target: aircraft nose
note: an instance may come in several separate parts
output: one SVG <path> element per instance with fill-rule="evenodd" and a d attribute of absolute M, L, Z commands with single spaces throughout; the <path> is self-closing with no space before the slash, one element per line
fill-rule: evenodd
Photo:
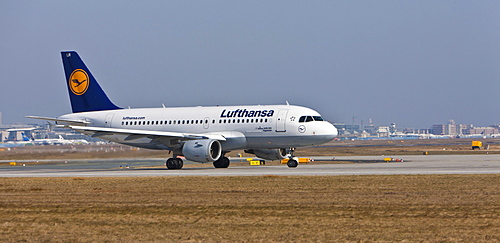
<path fill-rule="evenodd" d="M 328 122 L 322 122 L 321 125 L 321 129 L 318 129 L 318 133 L 317 131 L 316 135 L 319 139 L 321 136 L 321 142 L 324 143 L 328 142 L 334 139 L 338 135 L 338 131 L 335 126 Z"/>
<path fill-rule="evenodd" d="M 338 131 L 334 125 L 328 122 L 326 123 L 328 124 L 325 128 L 325 135 L 329 137 L 330 138 L 332 138 L 329 140 L 332 140 L 338 135 Z"/>

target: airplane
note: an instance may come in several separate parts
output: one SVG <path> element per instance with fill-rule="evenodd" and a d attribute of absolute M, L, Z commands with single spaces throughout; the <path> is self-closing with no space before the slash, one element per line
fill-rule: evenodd
<path fill-rule="evenodd" d="M 75 140 L 70 140 L 66 139 L 61 135 L 59 135 L 58 138 L 52 139 L 34 139 L 33 142 L 36 145 L 64 145 L 83 144 L 89 144 L 89 142 L 85 140 L 81 139 Z"/>
<path fill-rule="evenodd" d="M 36 128 L 32 127 L 30 128 L 10 129 L 6 130 L 7 133 L 8 131 L 8 137 L 5 137 L 3 141 L 5 144 L 12 145 L 21 146 L 33 144 L 31 139 L 32 133 Z M 20 140 L 18 139 L 19 135 L 21 135 L 21 139 Z"/>
<path fill-rule="evenodd" d="M 191 161 L 202 163 L 213 163 L 215 168 L 226 168 L 231 164 L 225 154 L 233 150 L 242 150 L 263 159 L 272 160 L 290 159 L 287 164 L 290 168 L 298 167 L 298 162 L 292 157 L 296 147 L 301 147 L 322 144 L 333 140 L 338 134 L 337 129 L 330 123 L 322 118 L 318 112 L 309 108 L 287 104 L 283 105 L 263 105 L 196 107 L 173 107 L 125 109 L 117 106 L 110 100 L 76 51 L 62 51 L 61 53 L 72 112 L 55 118 L 35 116 L 26 117 L 56 122 L 58 126 L 68 128 L 87 135 L 118 143 L 148 149 L 169 150 L 173 155 L 165 162 L 167 169 L 182 169 L 183 163 L 182 156 Z"/>

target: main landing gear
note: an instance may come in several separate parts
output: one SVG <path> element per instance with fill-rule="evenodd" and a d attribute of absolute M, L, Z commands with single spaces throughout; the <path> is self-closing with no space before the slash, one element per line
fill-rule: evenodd
<path fill-rule="evenodd" d="M 179 158 L 168 158 L 166 162 L 166 167 L 171 170 L 181 169 L 183 166 L 183 160 Z M 213 164 L 215 168 L 228 168 L 230 164 L 230 160 L 226 157 L 222 157 L 222 155 L 218 160 L 214 161 Z"/>
<path fill-rule="evenodd" d="M 227 157 L 221 156 L 218 160 L 214 161 L 213 164 L 215 168 L 228 168 L 230 164 L 230 160 Z"/>
<path fill-rule="evenodd" d="M 166 162 L 166 167 L 169 169 L 173 169 L 171 170 L 177 169 L 181 169 L 183 166 L 183 160 L 179 158 L 168 158 Z"/>

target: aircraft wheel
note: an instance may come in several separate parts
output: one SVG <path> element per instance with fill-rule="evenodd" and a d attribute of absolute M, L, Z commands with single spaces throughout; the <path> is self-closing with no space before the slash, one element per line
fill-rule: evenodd
<path fill-rule="evenodd" d="M 166 162 L 166 167 L 169 169 L 181 169 L 183 167 L 183 163 L 182 159 L 178 158 L 169 158 Z"/>
<path fill-rule="evenodd" d="M 177 168 L 175 169 L 182 169 L 183 165 L 183 160 L 179 158 L 175 159 L 177 160 Z"/>
<path fill-rule="evenodd" d="M 213 162 L 214 167 L 217 168 L 228 168 L 230 164 L 230 160 L 226 157 L 222 157 L 217 160 Z"/>
<path fill-rule="evenodd" d="M 290 168 L 296 168 L 298 166 L 298 162 L 296 160 L 292 159 L 291 159 L 287 162 L 287 166 Z"/>

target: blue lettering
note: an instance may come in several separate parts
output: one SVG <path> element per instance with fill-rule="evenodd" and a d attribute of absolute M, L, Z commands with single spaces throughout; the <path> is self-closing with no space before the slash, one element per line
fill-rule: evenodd
<path fill-rule="evenodd" d="M 238 109 L 231 111 L 227 111 L 225 108 L 221 113 L 220 117 L 222 118 L 241 117 L 272 117 L 274 114 L 274 110 L 252 110 L 242 109 Z"/>

